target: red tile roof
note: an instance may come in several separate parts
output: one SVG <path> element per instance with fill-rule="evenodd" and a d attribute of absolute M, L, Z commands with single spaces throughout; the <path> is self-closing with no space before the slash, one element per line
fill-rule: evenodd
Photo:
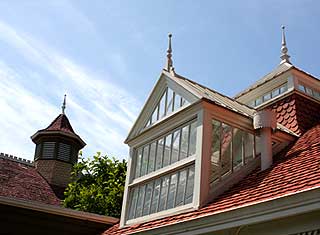
<path fill-rule="evenodd" d="M 319 165 L 320 159 L 320 123 L 305 133 L 294 143 L 284 151 L 274 158 L 274 163 L 271 167 L 264 171 L 256 170 L 206 206 L 198 210 L 164 218 L 127 227 L 120 229 L 118 224 L 107 230 L 104 234 L 112 235 L 119 234 L 127 234 L 136 233 L 140 231 L 173 224 L 219 213 L 232 210 L 237 208 L 259 203 L 260 202 L 272 200 L 279 197 L 289 195 L 320 186 L 320 169 Z"/>
<path fill-rule="evenodd" d="M 271 105 L 271 109 L 276 113 L 277 122 L 283 125 L 299 135 L 303 133 L 310 128 L 316 124 L 320 119 L 320 104 L 312 101 L 300 95 L 296 94 L 293 94 Z"/>
<path fill-rule="evenodd" d="M 60 115 L 56 117 L 48 127 L 43 130 L 46 131 L 59 131 L 66 132 L 72 134 L 76 134 L 73 129 L 66 115 L 62 114 L 60 114 Z"/>
<path fill-rule="evenodd" d="M 17 162 L 6 158 L 0 157 L 0 196 L 17 198 L 27 200 L 39 202 L 52 205 L 60 205 L 60 201 L 50 186 L 44 178 L 38 173 L 34 167 L 29 165 Z"/>

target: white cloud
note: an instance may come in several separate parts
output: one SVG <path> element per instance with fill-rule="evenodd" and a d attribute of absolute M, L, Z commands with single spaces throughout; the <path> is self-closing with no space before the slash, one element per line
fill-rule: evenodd
<path fill-rule="evenodd" d="M 67 113 L 74 128 L 83 139 L 87 142 L 88 146 L 84 152 L 90 154 L 100 151 L 114 155 L 122 158 L 127 156 L 127 147 L 122 143 L 135 118 L 140 104 L 131 94 L 114 84 L 110 75 L 104 74 L 98 74 L 83 66 L 42 42 L 24 33 L 19 32 L 5 23 L 0 21 L 0 39 L 13 47 L 30 63 L 48 72 L 41 74 L 45 77 L 40 78 L 38 73 L 21 74 L 21 72 L 13 67 L 9 67 L 4 61 L 0 63 L 0 81 L 1 97 L 0 106 L 1 110 L 0 131 L 7 134 L 0 136 L 0 151 L 16 154 L 20 156 L 32 159 L 34 147 L 29 138 L 35 131 L 48 125 L 58 113 L 59 107 L 53 101 L 63 96 L 64 91 L 68 92 L 67 105 Z M 33 81 L 38 82 L 37 92 L 34 92 Z M 30 79 L 29 85 L 23 86 L 25 79 Z M 47 73 L 51 75 L 50 79 L 46 77 Z M 51 96 L 45 93 L 50 91 Z"/>

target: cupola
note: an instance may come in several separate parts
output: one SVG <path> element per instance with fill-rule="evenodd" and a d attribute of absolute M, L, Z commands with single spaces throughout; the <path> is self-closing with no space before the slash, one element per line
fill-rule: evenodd
<path fill-rule="evenodd" d="M 60 187 L 65 187 L 70 181 L 70 175 L 73 165 L 77 163 L 79 150 L 83 148 L 86 144 L 74 131 L 65 113 L 66 103 L 66 97 L 65 95 L 62 107 L 62 113 L 57 116 L 47 128 L 37 131 L 31 138 L 36 145 L 34 160 L 37 171 L 47 180 L 49 184 Z"/>

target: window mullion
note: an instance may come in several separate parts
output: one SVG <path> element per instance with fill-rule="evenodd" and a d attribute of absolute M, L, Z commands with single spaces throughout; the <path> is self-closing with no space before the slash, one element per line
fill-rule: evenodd
<path fill-rule="evenodd" d="M 160 188 L 158 198 L 158 204 L 157 202 L 156 210 L 154 211 L 158 212 L 161 198 L 162 188 L 162 183 L 164 179 L 164 177 L 160 178 Z"/>
<path fill-rule="evenodd" d="M 191 132 L 191 124 L 189 124 L 188 129 L 188 140 L 187 144 L 188 142 L 187 147 L 187 157 L 189 157 L 190 144 Z"/>
<path fill-rule="evenodd" d="M 164 112 L 164 116 L 166 116 L 168 112 L 167 111 L 168 94 L 168 88 L 166 88 L 165 93 L 165 105 Z"/>
<path fill-rule="evenodd" d="M 150 158 L 151 144 L 147 145 L 148 147 L 148 154 L 147 152 L 148 156 L 147 161 L 146 174 L 147 176 L 149 169 L 149 162 Z"/>
<path fill-rule="evenodd" d="M 183 205 L 185 205 L 186 193 L 188 180 L 189 176 L 189 172 L 190 168 L 186 169 L 186 181 L 183 192 L 183 197 L 182 202 L 183 200 Z"/>
<path fill-rule="evenodd" d="M 233 144 L 234 146 L 233 139 L 234 139 L 233 134 L 234 130 L 232 126 L 231 128 L 231 155 L 230 153 L 231 161 L 231 173 L 233 173 L 233 168 L 234 154 L 234 148 Z"/>
<path fill-rule="evenodd" d="M 179 145 L 178 158 L 178 162 L 180 159 L 181 148 L 182 142 L 182 130 L 183 128 L 180 129 L 179 138 Z"/>
<path fill-rule="evenodd" d="M 176 94 L 177 93 L 173 92 L 172 105 L 172 113 L 174 111 L 175 103 L 175 98 Z"/>
<path fill-rule="evenodd" d="M 177 179 L 175 191 L 174 199 L 172 200 L 174 200 L 173 203 L 173 207 L 176 207 L 176 200 L 178 192 L 178 188 L 180 177 L 180 175 L 181 171 L 177 172 Z"/>
<path fill-rule="evenodd" d="M 174 138 L 174 132 L 172 132 L 171 135 L 171 139 L 170 150 L 169 159 L 169 163 L 168 163 L 170 166 L 172 159 L 173 146 Z"/>
<path fill-rule="evenodd" d="M 161 164 L 161 168 L 163 168 L 164 158 L 165 158 L 164 153 L 165 155 L 166 141 L 166 137 L 163 137 L 163 144 L 162 155 Z"/>
<path fill-rule="evenodd" d="M 219 155 L 219 165 L 218 170 L 219 168 L 218 172 L 219 171 L 218 173 L 219 181 L 221 181 L 222 169 L 222 149 L 223 133 L 222 122 L 220 122 L 219 135 L 220 135 L 219 138 L 219 150 L 220 148 Z"/>
<path fill-rule="evenodd" d="M 243 132 L 242 133 L 242 141 L 241 139 L 242 143 L 242 166 L 244 166 L 246 164 L 245 159 L 245 142 L 244 135 L 247 133 Z"/>
<path fill-rule="evenodd" d="M 172 175 L 171 174 L 168 176 L 169 178 L 167 189 L 167 194 L 165 198 L 165 202 L 164 207 L 165 209 L 164 210 L 168 209 L 167 208 L 167 204 L 170 191 L 171 177 Z"/>
<path fill-rule="evenodd" d="M 155 179 L 152 184 L 152 189 L 150 198 L 150 202 L 148 210 L 148 215 L 149 215 L 151 211 L 151 207 L 153 199 L 154 192 L 155 186 Z"/>
<path fill-rule="evenodd" d="M 140 187 L 138 187 L 137 189 L 138 193 L 137 191 L 137 197 L 135 207 L 133 213 L 133 218 L 137 217 L 136 216 L 136 212 L 139 198 L 140 191 Z"/>

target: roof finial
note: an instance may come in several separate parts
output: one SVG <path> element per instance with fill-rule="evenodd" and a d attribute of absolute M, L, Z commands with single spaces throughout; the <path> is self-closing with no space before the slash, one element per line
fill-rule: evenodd
<path fill-rule="evenodd" d="M 66 95 L 65 93 L 63 103 L 61 109 L 62 107 L 62 114 L 65 114 L 66 104 Z"/>
<path fill-rule="evenodd" d="M 168 35 L 168 42 L 167 57 L 166 70 L 169 72 L 174 71 L 172 57 L 172 52 L 171 41 L 172 35 L 170 32 Z"/>
<path fill-rule="evenodd" d="M 288 49 L 286 45 L 285 30 L 285 26 L 282 26 L 282 40 L 281 53 L 281 57 L 280 55 L 281 60 L 280 64 L 285 63 L 283 62 L 292 63 L 289 60 L 290 56 L 286 53 L 288 53 Z"/>

